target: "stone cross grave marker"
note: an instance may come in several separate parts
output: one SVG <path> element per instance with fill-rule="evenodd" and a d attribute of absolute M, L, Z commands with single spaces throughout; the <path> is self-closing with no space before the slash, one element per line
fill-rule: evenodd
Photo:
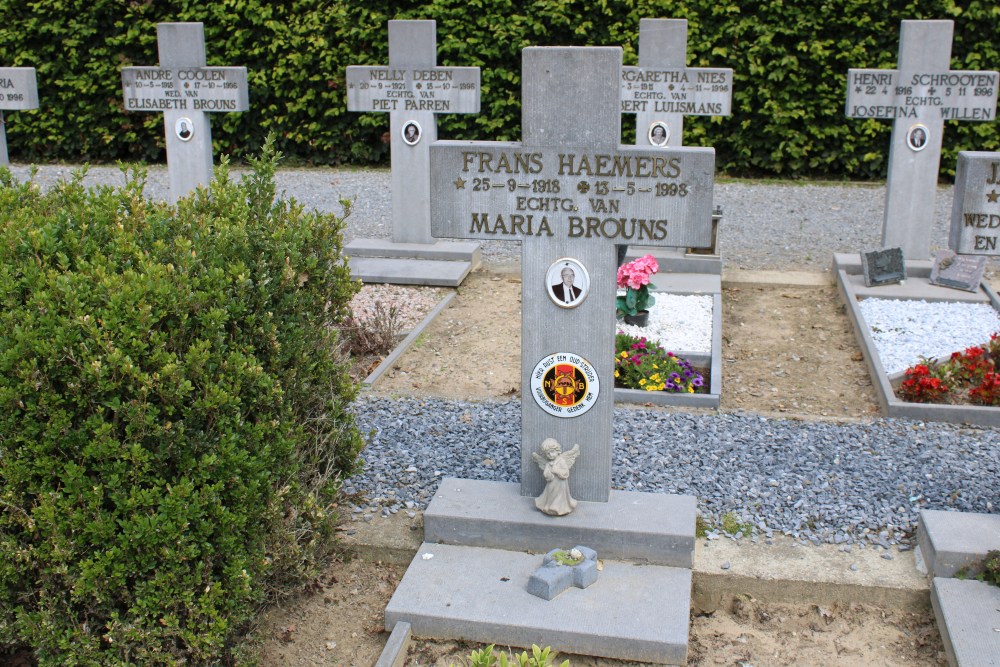
<path fill-rule="evenodd" d="M 622 67 L 621 81 L 622 113 L 636 114 L 636 146 L 683 146 L 683 119 L 685 115 L 726 116 L 731 114 L 733 71 L 728 68 L 687 68 L 687 19 L 641 19 L 639 35 L 639 67 Z"/>
<path fill-rule="evenodd" d="M 648 148 L 620 145 L 621 113 L 620 90 L 621 49 L 617 47 L 528 47 L 522 53 L 522 142 L 438 141 L 430 149 L 432 232 L 444 237 L 522 241 L 522 320 L 521 495 L 537 497 L 546 483 L 531 456 L 546 438 L 555 438 L 566 451 L 578 443 L 581 451 L 569 481 L 575 499 L 607 502 L 611 483 L 616 271 L 616 244 L 631 243 L 678 247 L 705 244 L 710 234 L 714 157 L 713 148 Z M 560 280 L 568 268 L 574 280 L 572 296 L 562 300 Z"/>
<path fill-rule="evenodd" d="M 686 68 L 688 23 L 686 19 L 645 19 L 640 19 L 638 67 L 622 67 L 621 83 L 622 113 L 636 114 L 635 146 L 683 146 L 683 123 L 685 115 L 730 115 L 733 84 L 733 70 L 728 68 Z M 685 247 L 668 253 L 680 257 L 687 253 Z M 624 247 L 619 260 L 624 259 Z M 636 252 L 645 252 L 642 247 Z M 709 245 L 714 246 L 714 238 Z"/>
<path fill-rule="evenodd" d="M 125 111 L 164 112 L 166 146 L 171 198 L 174 202 L 200 186 L 209 186 L 213 171 L 213 156 L 209 112 L 236 112 L 249 110 L 247 75 L 246 67 L 207 67 L 203 23 L 161 23 L 156 26 L 160 66 L 123 67 L 122 72 Z"/>
<path fill-rule="evenodd" d="M 1000 152 L 984 152 L 962 151 L 958 156 L 949 242 L 949 247 L 959 254 L 1000 255 L 998 240 L 1000 233 Z"/>
<path fill-rule="evenodd" d="M 480 109 L 480 71 L 478 67 L 436 67 L 436 22 L 432 20 L 389 20 L 389 63 L 387 67 L 347 66 L 347 110 L 359 112 L 388 112 L 390 117 L 391 185 L 392 211 L 392 240 L 397 243 L 434 243 L 430 230 L 429 147 L 437 138 L 435 113 L 478 113 Z"/>
<path fill-rule="evenodd" d="M 9 166 L 5 123 L 3 112 L 10 110 L 25 110 L 38 108 L 38 100 L 35 69 L 28 67 L 0 68 L 0 166 Z"/>
<path fill-rule="evenodd" d="M 903 20 L 901 24 L 898 66 L 895 70 L 850 69 L 847 78 L 846 116 L 853 118 L 893 119 L 882 239 L 883 247 L 901 247 L 907 259 L 927 260 L 930 256 L 930 235 L 934 212 L 934 201 L 939 169 L 944 120 L 993 121 L 996 115 L 998 81 L 1000 77 L 996 71 L 953 71 L 949 69 L 954 25 L 951 20 Z"/>

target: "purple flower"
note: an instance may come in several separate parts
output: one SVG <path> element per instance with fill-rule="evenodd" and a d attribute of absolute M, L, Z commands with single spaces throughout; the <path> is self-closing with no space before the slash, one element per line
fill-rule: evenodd
<path fill-rule="evenodd" d="M 704 384 L 702 376 L 698 375 L 692 380 L 691 384 L 695 387 L 700 387 Z"/>

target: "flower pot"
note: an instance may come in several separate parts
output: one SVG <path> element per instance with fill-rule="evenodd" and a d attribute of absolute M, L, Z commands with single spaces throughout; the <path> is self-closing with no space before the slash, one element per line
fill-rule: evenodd
<path fill-rule="evenodd" d="M 649 310 L 642 310 L 633 315 L 626 314 L 623 321 L 627 324 L 645 328 L 648 324 L 649 316 Z"/>

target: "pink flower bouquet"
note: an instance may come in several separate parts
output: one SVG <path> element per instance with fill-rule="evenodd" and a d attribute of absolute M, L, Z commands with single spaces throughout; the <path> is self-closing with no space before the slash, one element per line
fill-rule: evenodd
<path fill-rule="evenodd" d="M 635 316 L 638 312 L 647 310 L 655 303 L 655 299 L 648 290 L 656 287 L 650 283 L 650 276 L 658 271 L 658 263 L 652 255 L 645 255 L 619 267 L 617 274 L 617 287 L 626 289 L 625 295 L 616 297 L 616 305 L 618 316 L 626 315 Z"/>

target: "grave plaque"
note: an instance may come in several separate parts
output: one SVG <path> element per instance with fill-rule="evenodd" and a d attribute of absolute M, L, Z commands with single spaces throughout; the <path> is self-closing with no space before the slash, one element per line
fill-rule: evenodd
<path fill-rule="evenodd" d="M 581 452 L 569 481 L 573 499 L 604 502 L 609 499 L 611 475 L 616 244 L 631 243 L 680 247 L 707 243 L 710 233 L 714 156 L 712 148 L 658 148 L 619 145 L 621 112 L 620 88 L 621 48 L 532 47 L 523 50 L 522 99 L 523 142 L 439 141 L 430 147 L 432 233 L 440 237 L 522 241 L 522 364 L 521 495 L 538 497 L 546 483 L 531 456 L 546 438 L 556 438 L 567 450 L 579 443 Z M 566 262 L 589 275 L 589 290 L 580 304 L 565 308 L 551 299 L 551 279 Z"/>
<path fill-rule="evenodd" d="M 123 97 L 125 110 L 163 112 L 164 118 L 171 201 L 175 201 L 201 186 L 207 187 L 212 179 L 213 159 L 209 112 L 236 112 L 249 110 L 246 67 L 207 67 L 203 23 L 159 23 L 157 29 L 160 67 L 139 66 L 122 68 Z"/>
<path fill-rule="evenodd" d="M 986 260 L 985 256 L 969 256 L 957 255 L 953 250 L 939 250 L 935 255 L 929 280 L 931 284 L 974 292 L 978 290 L 982 281 Z"/>
<path fill-rule="evenodd" d="M 906 277 L 904 259 L 901 247 L 860 253 L 865 284 L 869 287 L 901 283 Z"/>
<path fill-rule="evenodd" d="M 954 22 L 949 20 L 921 21 L 903 20 L 901 26 L 897 70 L 850 69 L 847 78 L 846 116 L 854 118 L 893 119 L 883 230 L 883 247 L 902 247 L 906 259 L 928 259 L 944 120 L 975 121 L 993 121 L 996 116 L 997 92 L 1000 75 L 995 71 L 953 71 L 949 69 Z"/>
<path fill-rule="evenodd" d="M 11 110 L 26 110 L 38 108 L 38 100 L 35 68 L 25 67 L 0 68 L 0 166 L 9 165 L 6 137 L 6 130 L 3 112 Z"/>
<path fill-rule="evenodd" d="M 949 247 L 958 254 L 1000 255 L 997 242 L 1000 234 L 1000 153 L 961 151 L 958 157 L 949 242 Z"/>
<path fill-rule="evenodd" d="M 390 121 L 392 240 L 397 243 L 433 243 L 430 229 L 428 168 L 429 164 L 428 148 L 437 138 L 435 113 L 478 113 L 480 108 L 480 72 L 478 67 L 440 67 L 436 65 L 436 22 L 431 20 L 389 20 L 389 66 L 348 66 L 347 71 L 347 110 L 361 112 L 388 112 Z"/>

